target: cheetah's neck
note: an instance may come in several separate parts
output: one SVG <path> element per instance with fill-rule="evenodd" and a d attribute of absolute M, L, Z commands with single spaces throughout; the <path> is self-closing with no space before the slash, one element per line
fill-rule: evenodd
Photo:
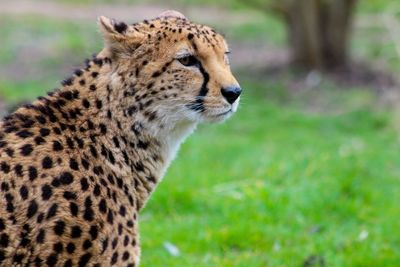
<path fill-rule="evenodd" d="M 132 102 L 136 93 L 144 95 L 143 90 L 128 91 L 129 84 L 123 81 L 123 76 L 119 76 L 113 72 L 111 61 L 106 57 L 99 57 L 88 63 L 85 69 L 76 71 L 74 77 L 63 82 L 63 88 L 34 103 L 34 105 L 49 107 L 56 118 L 54 124 L 60 125 L 64 130 L 63 134 L 71 140 L 80 139 L 79 146 L 71 146 L 71 154 L 76 154 L 77 149 L 83 160 L 90 161 L 94 157 L 96 162 L 94 166 L 99 166 L 113 173 L 115 177 L 122 177 L 125 183 L 129 185 L 129 195 L 134 196 L 136 201 L 137 209 L 141 209 L 165 173 L 169 165 L 174 158 L 181 143 L 196 129 L 196 124 L 191 122 L 167 122 L 162 118 L 151 119 L 153 110 L 146 109 L 144 103 L 146 99 L 137 97 L 138 101 Z M 160 119 L 165 123 L 160 127 Z M 123 94 L 132 94 L 127 97 Z"/>

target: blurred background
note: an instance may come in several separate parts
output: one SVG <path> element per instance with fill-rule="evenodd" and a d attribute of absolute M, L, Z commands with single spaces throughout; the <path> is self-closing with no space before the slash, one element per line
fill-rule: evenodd
<path fill-rule="evenodd" d="M 223 125 L 204 125 L 184 144 L 178 157 L 141 216 L 141 232 L 143 249 L 142 266 L 273 266 L 334 267 L 399 266 L 400 260 L 399 200 L 400 158 L 400 83 L 397 74 L 400 70 L 400 2 L 392 0 L 225 0 L 114 1 L 108 0 L 0 0 L 0 111 L 2 115 L 19 103 L 30 100 L 58 86 L 60 81 L 103 46 L 96 27 L 96 16 L 104 15 L 131 23 L 156 16 L 166 9 L 177 9 L 194 21 L 212 26 L 225 34 L 231 46 L 231 65 L 244 90 L 239 112 Z"/>

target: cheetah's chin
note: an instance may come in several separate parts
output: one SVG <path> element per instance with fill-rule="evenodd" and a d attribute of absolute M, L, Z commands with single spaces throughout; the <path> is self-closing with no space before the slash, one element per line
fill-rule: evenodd
<path fill-rule="evenodd" d="M 237 111 L 239 103 L 239 98 L 235 103 L 234 102 L 228 110 L 219 111 L 217 112 L 208 112 L 208 114 L 204 114 L 204 115 L 206 118 L 205 120 L 208 122 L 214 123 L 218 123 L 223 122 L 228 119 Z"/>

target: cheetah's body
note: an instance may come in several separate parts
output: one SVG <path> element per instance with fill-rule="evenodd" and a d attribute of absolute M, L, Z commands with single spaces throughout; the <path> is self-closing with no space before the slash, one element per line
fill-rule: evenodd
<path fill-rule="evenodd" d="M 220 88 L 236 83 L 229 70 L 224 54 L 227 48 L 223 39 L 208 27 L 197 25 L 177 16 L 162 17 L 129 26 L 123 23 L 116 23 L 103 17 L 99 21 L 106 43 L 106 48 L 87 64 L 86 68 L 75 72 L 73 77 L 64 81 L 61 89 L 19 109 L 0 123 L 0 198 L 3 203 L 0 207 L 0 266 L 138 266 L 140 251 L 138 241 L 138 213 L 161 178 L 181 143 L 195 129 L 197 122 L 223 120 L 236 110 L 238 100 L 231 105 L 221 96 Z M 177 60 L 186 52 L 199 58 L 197 68 L 180 64 Z"/>

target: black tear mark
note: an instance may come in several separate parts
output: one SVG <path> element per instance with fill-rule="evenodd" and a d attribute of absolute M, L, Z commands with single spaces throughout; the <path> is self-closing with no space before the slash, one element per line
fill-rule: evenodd
<path fill-rule="evenodd" d="M 188 106 L 191 110 L 197 111 L 201 113 L 202 111 L 203 113 L 205 109 L 204 106 L 204 96 L 206 96 L 208 92 L 208 88 L 207 86 L 210 79 L 209 75 L 205 70 L 202 65 L 200 61 L 199 64 L 199 69 L 201 73 L 203 76 L 203 83 L 199 93 L 195 101 L 191 102 Z"/>

